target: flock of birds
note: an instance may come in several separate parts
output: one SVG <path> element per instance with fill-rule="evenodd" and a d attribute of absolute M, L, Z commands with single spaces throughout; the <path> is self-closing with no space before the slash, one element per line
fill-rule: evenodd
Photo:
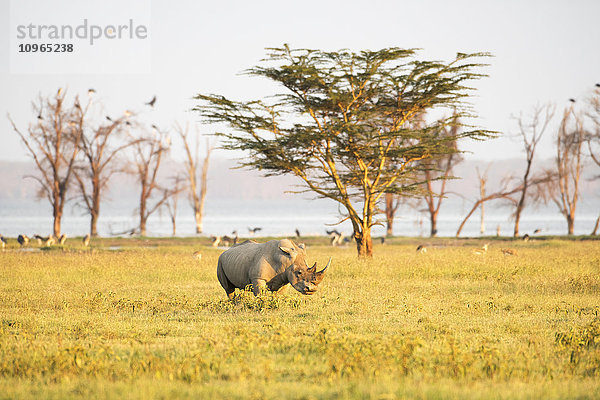
<path fill-rule="evenodd" d="M 476 256 L 482 256 L 488 253 L 489 247 L 489 243 L 485 243 L 482 247 L 478 247 L 473 249 L 471 249 L 471 253 Z M 506 256 L 517 256 L 517 251 L 512 248 L 500 248 L 502 254 Z M 427 247 L 424 245 L 419 245 L 416 249 L 417 254 L 423 255 L 427 253 Z"/>
<path fill-rule="evenodd" d="M 471 250 L 471 253 L 476 256 L 481 256 L 486 255 L 489 249 L 490 243 L 486 243 L 481 247 L 475 248 Z M 504 256 L 517 256 L 518 254 L 516 249 L 512 248 L 501 248 L 500 250 Z M 416 249 L 416 253 L 423 255 L 427 253 L 427 248 L 424 244 L 419 244 Z M 530 239 L 530 235 L 526 234 L 521 237 L 521 241 L 528 242 Z M 539 233 L 542 229 L 535 229 L 534 234 Z"/>
<path fill-rule="evenodd" d="M 212 244 L 213 247 L 217 247 L 220 245 L 227 246 L 231 246 L 237 244 L 239 238 L 237 230 L 232 231 L 232 236 L 225 235 L 223 236 L 211 236 Z M 247 227 L 249 235 L 255 235 L 263 229 L 262 227 Z M 296 233 L 299 238 L 299 232 L 296 228 Z"/>
<path fill-rule="evenodd" d="M 235 230 L 231 232 L 231 236 L 227 235 L 221 236 L 211 236 L 212 244 L 213 247 L 217 247 L 222 246 L 228 247 L 237 244 L 239 239 L 238 232 L 239 231 Z M 350 241 L 350 237 L 345 237 L 343 232 L 340 232 L 336 230 L 326 230 L 327 235 L 330 236 L 330 244 L 333 246 L 339 246 L 348 244 Z M 263 229 L 262 227 L 248 227 L 247 229 L 250 236 L 255 235 Z M 301 239 L 301 234 L 298 228 L 295 229 L 296 238 Z"/>
<path fill-rule="evenodd" d="M 153 108 L 157 100 L 156 94 L 152 99 L 144 104 L 149 106 Z M 88 96 L 93 96 L 97 91 L 91 87 L 88 91 Z M 42 115 L 41 110 L 38 114 L 37 119 L 41 121 L 45 118 Z M 126 110 L 124 113 L 126 117 L 133 115 L 132 111 Z M 105 119 L 111 122 L 115 122 L 113 118 L 106 114 Z M 81 109 L 81 106 L 77 100 L 74 107 Z M 63 90 L 62 88 L 59 88 L 57 94 L 59 96 L 62 94 Z M 127 121 L 124 123 L 127 125 L 131 125 L 131 122 Z M 152 126 L 156 129 L 155 125 Z"/>
<path fill-rule="evenodd" d="M 37 240 L 38 245 L 48 247 L 56 244 L 63 245 L 66 243 L 67 235 L 63 234 L 58 238 L 53 235 L 43 236 L 36 234 L 32 237 Z M 237 244 L 239 238 L 237 230 L 233 230 L 232 236 L 212 236 L 212 246 L 217 247 L 220 245 L 228 247 Z M 330 237 L 330 244 L 333 246 L 339 246 L 344 245 L 350 242 L 350 238 L 344 236 L 344 233 L 336 230 L 325 230 Z M 481 256 L 487 254 L 489 247 L 489 243 L 485 243 L 482 247 L 471 249 L 472 255 Z M 21 247 L 27 246 L 31 240 L 27 235 L 21 234 L 17 237 L 17 241 Z M 506 256 L 517 256 L 517 251 L 512 248 L 500 248 L 501 252 Z M 425 255 L 428 250 L 425 245 L 421 244 L 416 247 L 417 254 Z M 0 233 L 0 246 L 3 251 L 9 241 Z M 82 242 L 85 247 L 89 247 L 91 238 L 88 233 L 82 238 Z M 261 227 L 248 228 L 249 234 L 254 235 L 263 229 Z M 203 255 L 199 252 L 194 252 L 193 257 L 200 260 Z M 526 242 L 530 240 L 530 235 L 524 234 L 521 239 Z M 296 236 L 300 239 L 300 231 L 295 229 Z M 385 244 L 385 238 L 381 237 L 381 244 Z M 534 234 L 539 233 L 541 229 L 535 229 Z"/>
<path fill-rule="evenodd" d="M 33 235 L 32 238 L 24 234 L 18 234 L 17 241 L 21 247 L 28 246 L 30 242 L 34 239 L 36 240 L 38 245 L 48 247 L 54 245 L 65 245 L 67 238 L 67 234 L 62 234 L 61 236 L 57 237 L 53 235 L 43 236 L 36 234 Z M 89 247 L 91 238 L 89 233 L 82 238 L 82 242 L 85 247 Z M 3 251 L 8 243 L 8 240 L 0 234 L 0 245 Z"/>

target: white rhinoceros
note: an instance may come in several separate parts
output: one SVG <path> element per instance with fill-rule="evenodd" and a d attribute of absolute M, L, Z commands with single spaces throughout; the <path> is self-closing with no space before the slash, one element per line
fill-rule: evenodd
<path fill-rule="evenodd" d="M 259 243 L 252 241 L 247 241 L 234 246 L 220 255 L 217 268 L 217 278 L 231 300 L 236 288 L 243 289 L 252 284 L 254 294 L 258 295 L 262 290 L 278 291 L 289 283 L 299 292 L 306 295 L 312 294 L 317 290 L 317 286 L 323 279 L 326 269 L 330 265 L 331 259 L 323 270 L 316 272 L 316 262 L 310 269 L 306 262 L 306 255 L 304 243 L 297 245 L 289 239 L 273 240 L 264 243 Z"/>

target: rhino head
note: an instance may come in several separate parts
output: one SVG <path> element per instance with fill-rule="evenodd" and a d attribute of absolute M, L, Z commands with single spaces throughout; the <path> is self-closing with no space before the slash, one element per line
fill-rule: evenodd
<path fill-rule="evenodd" d="M 315 293 L 318 285 L 323 280 L 325 273 L 331 262 L 331 258 L 330 258 L 327 266 L 320 271 L 317 271 L 317 265 L 316 261 L 312 267 L 308 267 L 306 260 L 305 246 L 302 244 L 292 247 L 280 247 L 280 250 L 285 253 L 292 263 L 285 269 L 284 273 L 285 277 L 292 287 L 302 294 L 307 295 Z"/>

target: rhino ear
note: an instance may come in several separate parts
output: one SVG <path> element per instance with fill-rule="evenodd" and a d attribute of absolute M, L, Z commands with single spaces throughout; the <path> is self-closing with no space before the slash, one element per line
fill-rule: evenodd
<path fill-rule="evenodd" d="M 287 254 L 291 256 L 293 256 L 296 252 L 293 248 L 289 248 L 280 246 L 280 250 Z"/>
<path fill-rule="evenodd" d="M 304 243 L 300 243 L 299 245 L 298 243 L 298 247 L 301 249 L 305 250 L 305 245 Z"/>

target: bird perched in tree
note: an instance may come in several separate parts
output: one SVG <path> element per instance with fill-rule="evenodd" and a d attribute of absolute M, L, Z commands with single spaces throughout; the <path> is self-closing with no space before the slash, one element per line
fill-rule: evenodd
<path fill-rule="evenodd" d="M 88 90 L 88 95 L 91 96 L 97 92 L 92 88 L 91 88 L 89 89 Z"/>
<path fill-rule="evenodd" d="M 82 242 L 85 247 L 89 246 L 90 242 L 90 234 L 87 234 L 83 237 Z"/>
<path fill-rule="evenodd" d="M 22 246 L 26 245 L 28 244 L 30 239 L 29 238 L 27 235 L 24 235 L 20 234 L 19 236 L 18 234 L 17 242 Z"/>
<path fill-rule="evenodd" d="M 150 106 L 153 107 L 154 107 L 154 105 L 157 99 L 155 95 L 149 102 L 145 103 L 145 104 Z"/>
<path fill-rule="evenodd" d="M 596 83 L 595 85 L 596 87 L 600 87 L 600 83 Z"/>
<path fill-rule="evenodd" d="M 110 116 L 107 115 L 106 118 L 107 120 L 112 122 L 113 121 Z"/>
<path fill-rule="evenodd" d="M 38 120 L 43 120 L 43 118 L 41 112 L 40 112 L 37 117 Z"/>

